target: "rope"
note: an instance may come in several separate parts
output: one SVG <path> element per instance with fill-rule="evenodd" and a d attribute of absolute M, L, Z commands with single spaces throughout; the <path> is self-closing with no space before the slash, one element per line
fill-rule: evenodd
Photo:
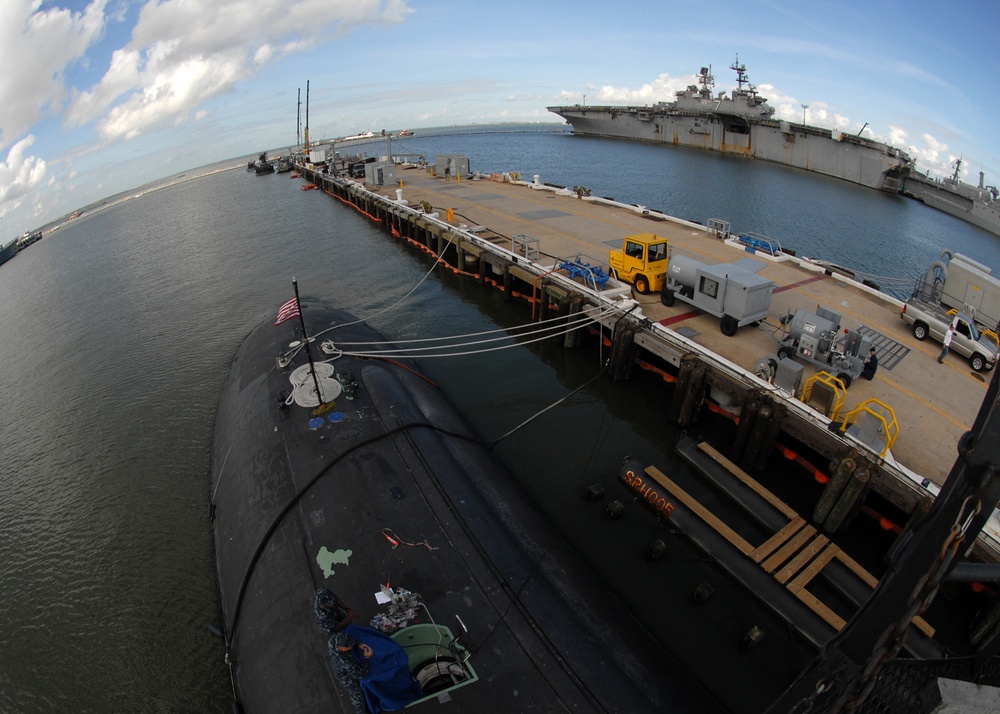
<path fill-rule="evenodd" d="M 514 336 L 506 335 L 484 340 L 451 343 L 437 346 L 404 348 L 384 351 L 353 351 L 342 349 L 337 345 L 331 343 L 332 347 L 338 350 L 337 355 L 362 356 L 380 356 L 402 358 L 421 352 L 420 357 L 436 357 L 459 356 L 497 351 L 532 343 L 566 334 L 587 324 L 591 324 L 595 321 L 588 317 L 573 322 L 564 324 L 557 332 L 555 326 L 522 334 L 531 335 L 542 335 L 534 339 L 498 346 L 488 349 L 431 354 L 429 350 L 439 350 L 447 348 L 467 348 L 475 345 L 486 344 L 515 339 Z M 385 343 L 345 343 L 348 347 L 352 344 L 387 344 Z"/>
<path fill-rule="evenodd" d="M 601 377 L 607 369 L 608 365 L 606 365 L 593 377 L 556 401 L 540 410 L 506 433 L 495 439 L 487 443 L 488 449 L 492 450 L 495 445 L 510 436 L 529 423 L 546 412 L 562 403 Z"/>
<path fill-rule="evenodd" d="M 240 428 L 250 409 L 255 403 L 256 394 L 263 385 L 267 383 L 271 373 L 277 367 L 274 364 L 255 389 L 248 402 L 246 407 L 241 415 L 236 429 L 228 447 L 224 458 L 219 470 L 219 477 L 213 490 L 211 500 L 213 505 L 218 491 L 229 455 L 235 442 L 237 436 L 241 435 Z"/>
<path fill-rule="evenodd" d="M 542 321 L 528 323 L 507 328 L 500 327 L 495 329 L 450 336 L 425 338 L 419 338 L 407 340 L 393 340 L 394 345 L 440 341 L 462 337 L 476 337 L 486 335 L 501 333 L 506 334 L 510 332 L 525 329 L 529 335 L 530 330 L 540 325 L 544 325 L 552 323 L 563 323 L 568 319 L 564 316 L 558 316 Z M 340 343 L 350 345 L 385 344 L 385 341 L 362 341 L 360 342 Z M 583 321 L 592 319 L 584 315 L 582 317 L 574 318 Z"/>
<path fill-rule="evenodd" d="M 398 536 L 391 528 L 383 528 L 381 532 L 389 542 L 394 550 L 400 545 L 411 546 L 409 547 L 423 546 L 427 547 L 430 551 L 438 550 L 440 548 L 432 546 L 425 540 L 418 543 L 413 543 L 405 541 Z"/>

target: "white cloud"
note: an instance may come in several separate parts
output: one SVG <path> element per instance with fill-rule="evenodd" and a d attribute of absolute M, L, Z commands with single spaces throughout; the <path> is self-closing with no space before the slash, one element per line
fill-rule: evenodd
<path fill-rule="evenodd" d="M 0 24 L 0 110 L 0 149 L 7 147 L 25 135 L 35 123 L 47 116 L 59 112 L 65 95 L 63 73 L 71 63 L 81 58 L 89 47 L 100 37 L 104 29 L 104 11 L 107 0 L 94 0 L 80 13 L 61 8 L 38 9 L 41 3 L 36 0 L 4 0 L 3 20 Z"/>
<path fill-rule="evenodd" d="M 916 162 L 918 170 L 933 174 L 939 178 L 945 176 L 951 175 L 953 169 L 952 165 L 956 157 L 949 153 L 949 148 L 947 144 L 942 142 L 928 133 L 923 133 L 920 137 L 922 143 L 910 145 L 907 149 Z"/>
<path fill-rule="evenodd" d="M 17 209 L 28 195 L 44 183 L 46 172 L 46 162 L 39 158 L 25 155 L 27 151 L 34 141 L 34 137 L 29 135 L 13 145 L 8 153 L 6 160 L 0 164 L 0 201 L 8 212 Z"/>
<path fill-rule="evenodd" d="M 895 125 L 890 124 L 889 129 L 889 143 L 895 146 L 902 147 L 907 145 L 908 133 L 905 128 Z"/>
<path fill-rule="evenodd" d="M 586 103 L 592 105 L 606 103 L 616 103 L 638 105 L 647 105 L 662 101 L 666 102 L 673 101 L 676 92 L 695 82 L 694 76 L 672 77 L 666 73 L 662 73 L 654 80 L 636 89 L 606 85 L 599 87 L 588 83 L 586 92 L 566 90 L 559 91 L 554 98 L 558 103 Z"/>
<path fill-rule="evenodd" d="M 72 127 L 95 121 L 104 141 L 133 138 L 162 127 L 182 124 L 209 98 L 234 91 L 236 85 L 251 78 L 265 65 L 282 58 L 287 52 L 308 49 L 361 25 L 400 22 L 411 10 L 404 0 L 254 0 L 165 0 L 148 2 L 141 10 L 129 44 L 115 52 L 106 74 L 94 88 L 76 94 L 66 120 Z"/>

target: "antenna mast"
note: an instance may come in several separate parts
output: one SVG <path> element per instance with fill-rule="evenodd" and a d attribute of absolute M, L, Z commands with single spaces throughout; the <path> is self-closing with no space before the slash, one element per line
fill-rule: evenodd
<path fill-rule="evenodd" d="M 307 82 L 306 110 L 305 129 L 304 139 L 305 137 L 304 148 L 308 159 L 309 149 L 309 98 L 310 84 L 308 79 Z"/>

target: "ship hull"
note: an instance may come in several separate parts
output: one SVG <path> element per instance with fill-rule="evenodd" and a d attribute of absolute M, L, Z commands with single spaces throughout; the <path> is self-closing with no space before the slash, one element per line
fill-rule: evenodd
<path fill-rule="evenodd" d="M 0 250 L 0 265 L 2 265 L 14 257 L 16 253 L 16 247 L 14 242 L 12 242 L 6 246 L 3 246 Z"/>
<path fill-rule="evenodd" d="M 637 107 L 565 107 L 548 107 L 572 125 L 576 134 L 592 136 L 619 138 L 700 149 L 772 162 L 833 177 L 875 189 L 893 192 L 898 191 L 900 178 L 908 171 L 909 163 L 904 155 L 893 147 L 856 136 L 843 135 L 813 126 L 768 120 L 749 120 L 736 116 L 705 114 L 676 113 Z"/>
<path fill-rule="evenodd" d="M 905 195 L 920 201 L 931 207 L 942 211 L 994 234 L 1000 236 L 1000 201 L 983 201 L 974 199 L 951 190 L 935 182 L 923 180 L 916 176 L 910 176 L 904 182 L 901 192 Z"/>

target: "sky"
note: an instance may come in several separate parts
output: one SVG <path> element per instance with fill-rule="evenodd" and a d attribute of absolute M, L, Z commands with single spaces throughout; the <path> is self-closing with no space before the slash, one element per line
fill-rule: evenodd
<path fill-rule="evenodd" d="M 735 88 L 734 60 L 745 65 L 750 81 L 783 118 L 880 139 L 908 151 L 920 169 L 940 178 L 950 175 L 955 158 L 963 158 L 963 179 L 1000 187 L 1000 83 L 998 79 L 1000 4 L 997 0 L 826 0 L 657 0 L 653 1 L 473 0 L 0 0 L 0 221 L 3 243 L 97 200 L 185 170 L 296 144 L 297 104 L 310 83 L 310 138 L 314 140 L 374 131 L 499 122 L 562 121 L 545 107 L 562 104 L 646 104 L 672 100 L 675 92 L 693 83 L 700 67 L 712 65 L 716 92 Z"/>

